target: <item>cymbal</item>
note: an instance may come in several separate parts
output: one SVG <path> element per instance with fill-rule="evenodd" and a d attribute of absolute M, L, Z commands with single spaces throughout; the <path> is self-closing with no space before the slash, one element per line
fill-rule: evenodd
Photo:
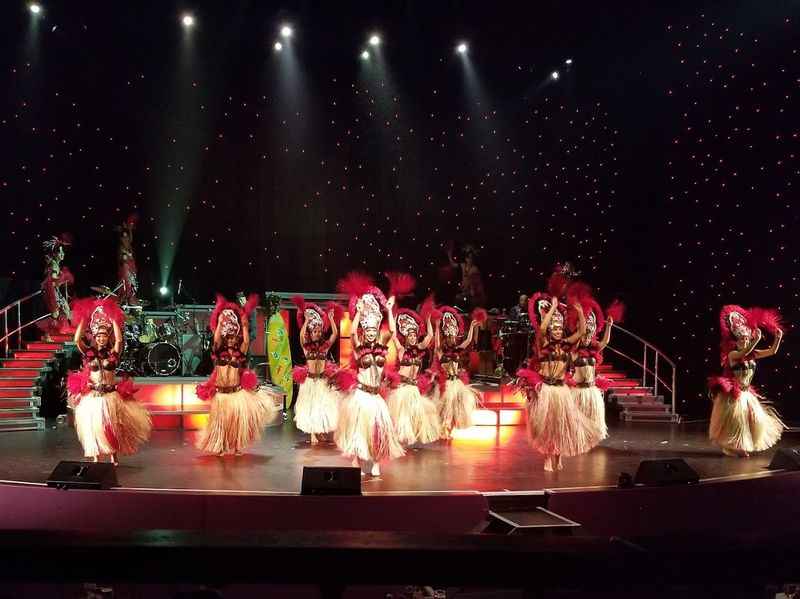
<path fill-rule="evenodd" d="M 116 298 L 116 293 L 107 286 L 91 286 L 90 289 L 95 292 L 102 295 L 115 296 Z"/>

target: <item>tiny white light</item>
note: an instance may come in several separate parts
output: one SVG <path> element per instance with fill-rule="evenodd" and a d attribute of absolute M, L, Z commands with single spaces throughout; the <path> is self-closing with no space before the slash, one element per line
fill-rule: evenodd
<path fill-rule="evenodd" d="M 159 291 L 160 295 L 164 296 L 168 294 L 169 290 L 166 286 L 161 286 L 159 289 Z"/>
<path fill-rule="evenodd" d="M 369 44 L 374 47 L 375 47 L 379 46 L 381 42 L 381 38 L 377 34 L 373 34 L 369 39 Z"/>
<path fill-rule="evenodd" d="M 466 54 L 468 50 L 468 46 L 466 42 L 462 42 L 457 45 L 456 50 L 459 54 Z"/>
<path fill-rule="evenodd" d="M 275 51 L 279 52 L 282 50 L 283 46 L 280 41 L 276 41 L 273 46 Z"/>
<path fill-rule="evenodd" d="M 186 13 L 188 14 L 184 14 L 181 20 L 184 27 L 190 27 L 194 26 L 195 22 L 193 15 Z"/>
<path fill-rule="evenodd" d="M 370 53 L 366 50 L 364 50 L 360 55 L 361 59 L 364 60 L 368 60 L 370 57 Z"/>
<path fill-rule="evenodd" d="M 32 13 L 37 15 L 41 13 L 42 9 L 41 7 L 42 6 L 37 3 L 33 3 L 29 4 L 29 9 Z"/>
<path fill-rule="evenodd" d="M 557 71 L 553 71 L 551 74 L 551 78 L 554 80 L 558 80 L 560 76 L 559 72 Z"/>
<path fill-rule="evenodd" d="M 565 60 L 565 64 L 567 65 L 571 65 L 573 62 L 574 61 L 570 58 L 569 58 Z"/>
<path fill-rule="evenodd" d="M 283 25 L 281 28 L 280 32 L 282 37 L 287 38 L 291 37 L 293 33 L 293 31 L 291 27 L 287 25 Z"/>

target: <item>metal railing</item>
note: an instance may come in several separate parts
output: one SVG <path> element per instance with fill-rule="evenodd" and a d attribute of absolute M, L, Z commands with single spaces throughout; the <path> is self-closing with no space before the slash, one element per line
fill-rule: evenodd
<path fill-rule="evenodd" d="M 613 327 L 612 340 L 606 348 L 632 363 L 641 370 L 641 387 L 647 387 L 650 383 L 653 387 L 653 395 L 658 396 L 660 386 L 671 395 L 672 414 L 676 414 L 676 363 L 651 343 L 615 323 Z M 614 333 L 623 333 L 627 339 L 632 340 L 637 343 L 641 352 L 641 361 L 629 354 L 624 352 L 613 345 L 617 337 Z M 670 367 L 669 377 L 664 375 L 664 363 Z"/>
<path fill-rule="evenodd" d="M 12 350 L 22 349 L 23 331 L 41 321 L 51 317 L 50 313 L 33 317 L 29 320 L 23 323 L 23 306 L 32 309 L 35 304 L 30 301 L 36 297 L 41 295 L 43 291 L 39 290 L 11 303 L 0 309 L 0 322 L 3 328 L 3 335 L 0 339 L 0 344 L 3 349 L 3 354 L 6 358 Z M 63 283 L 65 293 L 67 284 Z M 12 323 L 16 320 L 16 326 Z"/>

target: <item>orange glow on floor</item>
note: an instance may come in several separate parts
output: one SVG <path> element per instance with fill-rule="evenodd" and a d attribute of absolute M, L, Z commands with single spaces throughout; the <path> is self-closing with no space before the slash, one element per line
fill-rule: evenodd
<path fill-rule="evenodd" d="M 473 414 L 473 420 L 474 426 L 498 426 L 498 412 L 499 414 L 499 423 L 501 426 L 508 425 L 517 425 L 524 424 L 524 410 L 512 409 L 507 410 L 503 409 L 497 411 L 493 410 L 478 409 Z"/>
<path fill-rule="evenodd" d="M 498 427 L 494 426 L 474 426 L 468 429 L 453 431 L 453 438 L 456 445 L 466 444 L 470 445 L 474 444 L 483 445 L 492 444 L 503 445 L 510 441 L 515 428 L 508 426 L 502 426 Z"/>

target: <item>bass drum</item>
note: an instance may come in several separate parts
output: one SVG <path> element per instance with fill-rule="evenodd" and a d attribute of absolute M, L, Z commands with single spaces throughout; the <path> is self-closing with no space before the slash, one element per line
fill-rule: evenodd
<path fill-rule="evenodd" d="M 181 363 L 181 356 L 180 352 L 176 346 L 172 344 L 164 342 L 151 343 L 146 348 L 146 361 L 147 369 L 155 376 L 170 376 L 175 375 L 179 371 Z"/>

